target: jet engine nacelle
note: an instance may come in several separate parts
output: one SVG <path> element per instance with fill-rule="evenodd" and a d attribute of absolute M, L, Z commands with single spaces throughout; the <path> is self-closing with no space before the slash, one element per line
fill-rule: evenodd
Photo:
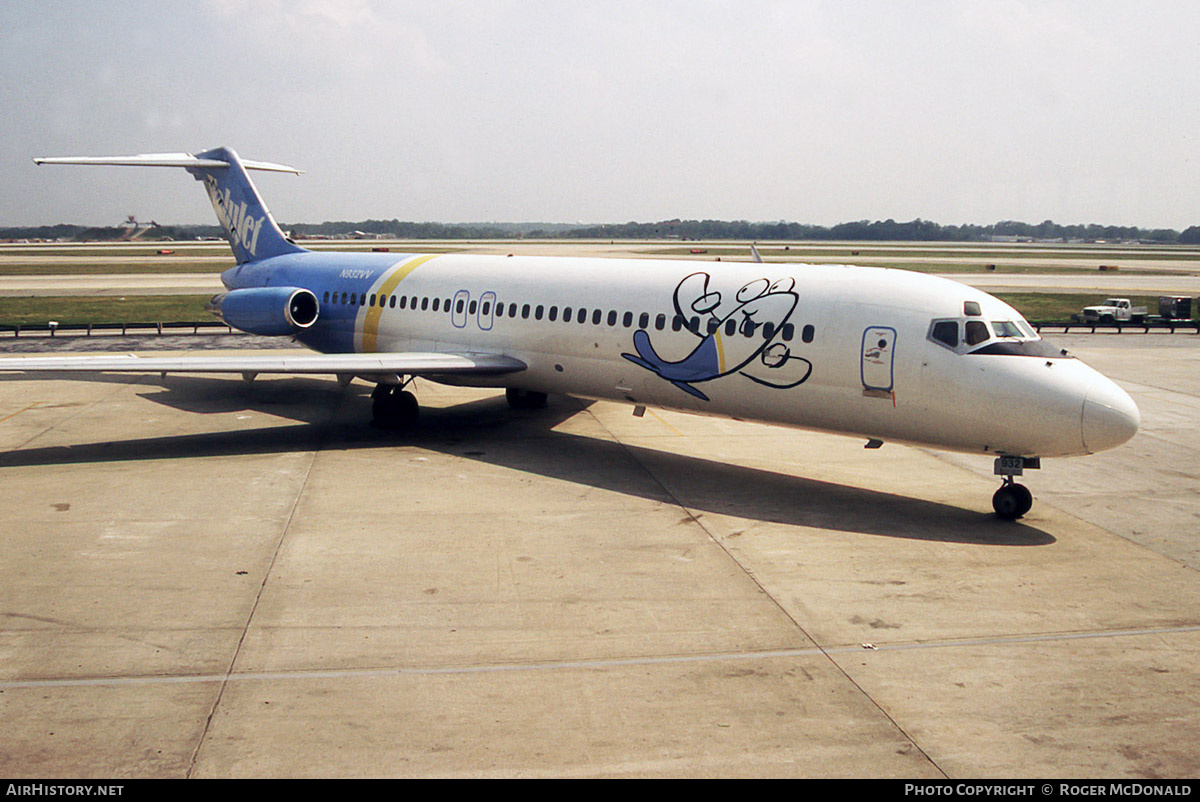
<path fill-rule="evenodd" d="M 207 308 L 232 327 L 254 334 L 273 336 L 293 334 L 297 331 L 311 327 L 318 320 L 319 306 L 316 296 L 307 289 L 292 287 L 266 287 L 234 290 L 214 297 Z"/>

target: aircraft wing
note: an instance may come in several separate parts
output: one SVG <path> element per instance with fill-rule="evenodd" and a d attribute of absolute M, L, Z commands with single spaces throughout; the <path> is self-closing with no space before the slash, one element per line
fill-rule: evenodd
<path fill-rule="evenodd" d="M 293 355 L 232 355 L 172 357 L 140 357 L 133 354 L 13 358 L 0 359 L 0 372 L 75 372 L 240 373 L 325 374 L 371 376 L 387 374 L 420 375 L 498 375 L 523 371 L 527 364 L 514 358 L 495 354 L 421 352 L 332 354 L 304 353 Z"/>

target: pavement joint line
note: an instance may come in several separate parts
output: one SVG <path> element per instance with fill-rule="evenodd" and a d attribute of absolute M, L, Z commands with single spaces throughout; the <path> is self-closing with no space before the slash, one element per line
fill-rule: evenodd
<path fill-rule="evenodd" d="M 893 644 L 867 644 L 773 650 L 663 656 L 456 666 L 327 669 L 239 672 L 187 675 L 155 675 L 34 680 L 19 680 L 0 682 L 0 691 L 43 688 L 164 685 L 292 680 L 359 679 L 405 676 L 417 677 L 618 668 L 663 665 L 679 665 L 758 660 L 771 660 L 878 652 L 901 652 L 914 650 L 1038 644 L 1058 644 L 1085 640 L 1172 635 L 1200 632 L 1200 625 L 1068 633 L 946 640 Z"/>
<path fill-rule="evenodd" d="M 57 428 L 64 423 L 84 414 L 102 402 L 107 401 L 127 388 L 142 385 L 153 376 L 148 375 L 137 378 L 132 382 L 118 384 L 115 389 L 101 397 L 80 405 L 80 407 L 32 435 L 24 441 L 5 451 L 18 451 L 24 449 L 32 443 Z M 44 402 L 35 402 L 31 407 Z"/>
<path fill-rule="evenodd" d="M 834 657 L 834 653 L 823 647 L 804 627 L 779 599 L 766 588 L 752 570 L 741 562 L 726 543 L 713 532 L 688 505 L 684 504 L 632 450 L 623 440 L 618 437 L 589 409 L 589 413 L 604 430 L 608 432 L 627 454 L 658 486 L 726 556 L 792 625 L 804 638 L 815 645 L 815 654 L 820 654 L 853 688 L 857 690 L 902 737 L 944 777 L 948 776 L 925 749 L 904 728 Z"/>
<path fill-rule="evenodd" d="M 207 739 L 228 684 L 235 675 L 233 670 L 239 659 L 247 636 L 283 545 L 286 541 L 318 457 L 325 445 L 328 433 L 339 410 L 345 403 L 349 384 L 345 386 L 332 408 L 319 437 L 315 444 L 286 521 L 281 530 L 262 580 L 233 652 L 229 664 L 205 721 L 203 729 L 196 741 L 185 776 L 192 777 L 198 762 L 200 753 Z"/>
<path fill-rule="evenodd" d="M 0 424 L 24 412 L 34 408 L 41 404 L 41 401 L 37 401 L 0 419 Z"/>

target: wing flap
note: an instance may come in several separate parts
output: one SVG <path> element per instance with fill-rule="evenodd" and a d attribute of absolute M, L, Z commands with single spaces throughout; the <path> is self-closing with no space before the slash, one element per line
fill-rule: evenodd
<path fill-rule="evenodd" d="M 133 355 L 95 355 L 83 356 L 10 358 L 0 359 L 0 372 L 67 372 L 256 373 L 362 375 L 387 374 L 423 375 L 497 375 L 522 371 L 527 367 L 523 361 L 498 354 L 419 352 L 399 353 L 263 355 L 228 355 L 185 357 L 141 357 Z"/>

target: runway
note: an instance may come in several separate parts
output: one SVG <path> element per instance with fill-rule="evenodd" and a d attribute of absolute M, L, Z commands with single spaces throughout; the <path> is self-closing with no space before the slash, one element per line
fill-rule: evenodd
<path fill-rule="evenodd" d="M 0 774 L 12 777 L 503 776 L 1186 777 L 1200 771 L 1200 553 L 1195 538 L 1200 359 L 1190 335 L 1061 337 L 1062 343 L 1120 382 L 1142 406 L 1144 431 L 1121 449 L 1084 459 L 1051 461 L 1026 477 L 1037 502 L 1024 522 L 1006 525 L 990 516 L 991 460 L 895 446 L 866 451 L 858 440 L 652 410 L 636 419 L 626 406 L 555 398 L 547 410 L 513 413 L 496 393 L 421 384 L 422 422 L 408 437 L 389 436 L 369 427 L 369 385 L 302 379 L 109 377 L 102 381 L 0 381 L 0 532 L 6 557 L 0 565 Z"/>
<path fill-rule="evenodd" d="M 1115 276 L 1107 274 L 1007 274 L 949 273 L 941 276 L 991 292 L 1085 293 L 1101 296 L 1119 293 L 1132 294 L 1200 295 L 1200 277 L 1180 274 L 1167 276 L 1134 274 Z M 181 274 L 151 274 L 0 276 L 0 296 L 59 295 L 116 296 L 155 294 L 214 294 L 224 291 L 218 274 L 185 273 Z"/>

